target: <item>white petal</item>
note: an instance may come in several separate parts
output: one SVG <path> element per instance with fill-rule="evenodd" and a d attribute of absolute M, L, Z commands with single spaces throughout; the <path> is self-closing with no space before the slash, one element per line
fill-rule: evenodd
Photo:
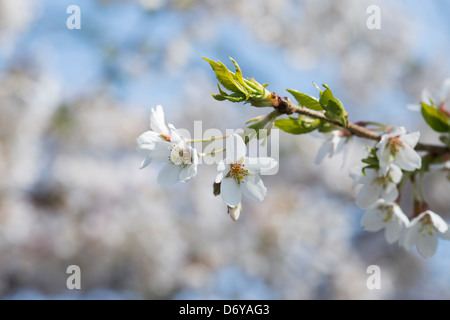
<path fill-rule="evenodd" d="M 428 257 L 432 257 L 436 251 L 437 247 L 437 244 L 438 240 L 436 235 L 435 234 L 431 235 L 426 234 L 428 235 L 422 236 L 420 236 L 417 242 L 417 248 L 420 254 L 425 257 L 428 258 Z"/>
<path fill-rule="evenodd" d="M 416 131 L 418 132 L 409 133 L 402 136 L 401 139 L 402 142 L 408 144 L 409 147 L 414 148 L 417 144 L 419 140 L 420 136 L 420 132 Z"/>
<path fill-rule="evenodd" d="M 433 224 L 440 233 L 444 233 L 447 232 L 448 228 L 448 226 L 446 222 L 437 214 L 430 210 L 426 210 L 428 211 L 425 211 L 430 217 L 433 223 Z"/>
<path fill-rule="evenodd" d="M 375 203 L 379 198 L 380 194 L 382 190 L 382 186 L 377 183 L 367 183 L 369 184 L 364 184 L 360 191 L 359 192 L 356 197 L 356 204 L 361 208 L 367 208 Z"/>
<path fill-rule="evenodd" d="M 362 183 L 362 179 L 364 176 L 362 172 L 362 167 L 358 166 L 359 167 L 354 167 L 349 170 L 349 175 L 352 180 L 353 180 L 352 187 L 353 188 L 355 188 L 357 184 L 358 184 Z"/>
<path fill-rule="evenodd" d="M 233 221 L 237 221 L 238 220 L 242 210 L 242 206 L 240 202 L 236 207 L 228 207 L 228 212 L 230 215 L 230 216 Z"/>
<path fill-rule="evenodd" d="M 173 144 L 182 144 L 183 149 L 186 144 L 184 139 L 179 133 L 177 129 L 171 124 L 169 124 L 170 134 L 170 142 Z"/>
<path fill-rule="evenodd" d="M 366 213 L 365 212 L 361 221 L 361 225 L 364 229 L 365 230 L 371 232 L 376 232 L 382 229 L 385 225 L 385 224 L 382 219 L 379 215 L 379 210 L 377 209 L 371 209 L 373 210 L 368 210 Z"/>
<path fill-rule="evenodd" d="M 140 149 L 152 150 L 154 147 L 156 142 L 161 141 L 162 139 L 159 134 L 153 131 L 146 131 L 137 138 L 136 141 L 137 148 Z"/>
<path fill-rule="evenodd" d="M 401 168 L 394 164 L 391 164 L 389 167 L 389 176 L 392 182 L 396 184 L 398 184 L 401 180 L 403 174 L 402 173 Z"/>
<path fill-rule="evenodd" d="M 430 104 L 430 101 L 432 101 L 432 96 L 428 89 L 423 89 L 421 93 L 421 101 L 427 104 Z"/>
<path fill-rule="evenodd" d="M 246 151 L 246 147 L 244 142 L 241 137 L 237 134 L 234 134 L 227 138 L 226 143 L 226 164 L 237 163 L 243 163 L 243 162 L 245 158 Z"/>
<path fill-rule="evenodd" d="M 263 173 L 276 167 L 277 165 L 277 161 L 272 158 L 268 157 L 264 157 L 250 158 L 246 157 L 245 160 L 245 169 L 255 174 L 258 174 Z"/>
<path fill-rule="evenodd" d="M 225 172 L 225 163 L 223 159 L 222 161 L 220 161 L 217 168 L 218 172 L 216 176 L 215 181 L 216 183 L 220 183 L 225 175 L 228 174 L 229 171 Z"/>
<path fill-rule="evenodd" d="M 266 195 L 267 194 L 267 190 L 263 183 L 263 182 L 259 176 L 260 175 L 249 175 L 244 178 L 241 182 L 240 186 L 242 191 L 245 196 L 253 200 L 258 201 L 262 201 Z"/>
<path fill-rule="evenodd" d="M 402 242 L 403 247 L 407 250 L 411 250 L 413 246 L 417 243 L 419 236 L 419 231 L 420 225 L 418 224 L 414 224 L 409 227 L 405 236 L 405 237 Z"/>
<path fill-rule="evenodd" d="M 404 225 L 402 226 L 409 227 L 409 223 L 410 223 L 408 218 L 404 213 L 399 205 L 395 204 L 394 203 L 393 209 L 395 217 Z"/>
<path fill-rule="evenodd" d="M 142 162 L 140 168 L 141 169 L 145 168 L 147 166 L 151 163 L 152 159 L 151 156 L 147 156 Z"/>
<path fill-rule="evenodd" d="M 409 147 L 403 147 L 402 150 L 397 153 L 395 158 L 395 162 L 398 166 L 404 170 L 409 171 L 413 171 L 417 169 L 421 168 L 422 162 L 422 160 L 419 154 L 413 149 Z"/>
<path fill-rule="evenodd" d="M 410 226 L 416 225 L 420 225 L 421 224 L 420 221 L 426 214 L 429 214 L 426 212 L 427 211 L 423 212 L 417 216 L 413 218 L 410 222 Z"/>
<path fill-rule="evenodd" d="M 391 219 L 386 225 L 385 234 L 385 238 L 388 243 L 391 244 L 397 241 L 400 237 L 402 229 L 402 225 L 400 221 L 396 219 Z"/>
<path fill-rule="evenodd" d="M 395 184 L 393 183 L 389 183 L 385 188 L 379 196 L 387 202 L 394 202 L 398 197 L 398 190 Z"/>
<path fill-rule="evenodd" d="M 170 186 L 180 181 L 180 175 L 181 167 L 175 165 L 171 163 L 167 163 L 160 171 L 157 178 L 158 183 L 163 186 Z"/>
<path fill-rule="evenodd" d="M 172 145 L 169 142 L 162 140 L 158 142 L 157 142 L 152 153 L 152 157 L 154 161 L 161 162 L 168 162 L 170 158 L 171 149 Z"/>
<path fill-rule="evenodd" d="M 242 192 L 235 180 L 231 178 L 224 178 L 221 183 L 221 192 L 222 198 L 225 203 L 226 204 L 231 207 L 236 207 L 241 201 L 242 196 Z"/>
<path fill-rule="evenodd" d="M 195 176 L 197 172 L 197 165 L 195 164 L 191 164 L 181 169 L 180 175 L 179 177 L 180 181 L 184 182 Z"/>
<path fill-rule="evenodd" d="M 169 130 L 165 123 L 164 117 L 164 113 L 161 105 L 157 105 L 159 106 L 156 106 L 156 111 L 155 109 L 151 109 L 150 122 L 150 126 L 152 130 L 158 133 L 166 135 L 169 135 Z"/>
<path fill-rule="evenodd" d="M 328 153 L 330 152 L 330 147 L 333 147 L 331 146 L 329 141 L 325 141 L 320 148 L 316 157 L 315 162 L 316 164 L 320 164 Z"/>

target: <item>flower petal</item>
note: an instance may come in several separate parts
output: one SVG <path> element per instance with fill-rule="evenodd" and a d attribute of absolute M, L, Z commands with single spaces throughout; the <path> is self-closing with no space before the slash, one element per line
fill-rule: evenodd
<path fill-rule="evenodd" d="M 170 131 L 170 142 L 174 144 L 181 144 L 181 148 L 182 146 L 183 150 L 186 145 L 184 138 L 182 137 L 178 131 L 172 124 L 168 124 Z"/>
<path fill-rule="evenodd" d="M 436 234 L 432 234 L 434 235 L 427 235 L 419 237 L 418 241 L 417 242 L 417 248 L 420 254 L 426 258 L 431 257 L 435 254 L 437 248 L 437 244 L 438 240 Z"/>
<path fill-rule="evenodd" d="M 385 225 L 385 224 L 380 216 L 380 213 L 378 209 L 373 209 L 365 212 L 361 221 L 361 225 L 364 229 L 365 230 L 371 232 L 376 232 L 382 229 Z"/>
<path fill-rule="evenodd" d="M 402 224 L 400 220 L 394 218 L 389 221 L 386 225 L 385 232 L 385 238 L 388 243 L 391 244 L 395 242 L 400 238 L 401 232 L 403 228 Z"/>
<path fill-rule="evenodd" d="M 152 159 L 152 158 L 150 155 L 146 157 L 145 158 L 142 162 L 140 168 L 141 169 L 145 168 L 147 166 L 151 163 Z"/>
<path fill-rule="evenodd" d="M 263 183 L 263 182 L 259 176 L 260 175 L 248 175 L 241 181 L 241 185 L 240 186 L 242 191 L 245 196 L 253 200 L 258 201 L 262 201 L 266 195 L 267 194 L 267 190 Z"/>
<path fill-rule="evenodd" d="M 239 135 L 235 133 L 226 139 L 226 150 L 227 154 L 226 159 L 226 164 L 237 163 L 243 163 L 245 156 L 247 150 L 245 144 L 240 135 Z"/>
<path fill-rule="evenodd" d="M 332 152 L 332 149 L 333 147 L 330 141 L 326 140 L 328 141 L 323 142 L 323 143 L 318 151 L 315 161 L 316 164 L 321 164 L 323 160 L 328 153 Z"/>
<path fill-rule="evenodd" d="M 186 165 L 185 167 L 181 169 L 180 176 L 179 174 L 180 181 L 184 182 L 195 176 L 197 172 L 197 165 L 195 164 L 189 164 L 191 165 Z"/>
<path fill-rule="evenodd" d="M 225 172 L 225 164 L 224 160 L 223 160 L 219 162 L 217 169 L 218 171 L 215 179 L 215 183 L 220 183 L 225 175 L 229 172 Z"/>
<path fill-rule="evenodd" d="M 245 169 L 249 170 L 250 172 L 254 174 L 258 174 L 266 172 L 276 167 L 278 162 L 274 159 L 269 157 L 264 157 L 250 158 L 246 157 L 245 160 Z"/>
<path fill-rule="evenodd" d="M 397 184 L 401 181 L 402 175 L 403 175 L 401 170 L 398 166 L 394 164 L 390 164 L 389 169 L 389 176 L 391 180 L 393 183 Z"/>
<path fill-rule="evenodd" d="M 424 212 L 430 216 L 430 217 L 433 223 L 433 224 L 440 233 L 445 233 L 449 229 L 447 223 L 437 214 L 430 210 L 428 210 Z"/>
<path fill-rule="evenodd" d="M 154 131 L 160 134 L 169 135 L 169 130 L 165 123 L 164 117 L 164 113 L 161 105 L 157 105 L 159 106 L 156 106 L 156 110 L 152 108 L 151 110 L 150 121 L 150 128 Z"/>
<path fill-rule="evenodd" d="M 154 161 L 161 162 L 168 162 L 170 158 L 171 150 L 172 146 L 169 142 L 162 140 L 155 143 L 154 149 L 152 153 L 152 157 Z"/>
<path fill-rule="evenodd" d="M 420 225 L 418 224 L 413 224 L 412 226 L 411 224 L 407 231 L 405 237 L 402 242 L 402 246 L 408 251 L 410 251 L 415 244 L 417 243 L 419 236 L 419 231 Z"/>
<path fill-rule="evenodd" d="M 379 184 L 375 182 L 376 183 L 367 183 L 363 185 L 356 197 L 356 204 L 361 208 L 367 208 L 372 205 L 378 200 L 380 195 L 382 191 L 382 186 Z"/>
<path fill-rule="evenodd" d="M 142 134 L 136 139 L 136 143 L 138 151 L 141 150 L 153 150 L 156 142 L 160 141 L 162 140 L 159 134 L 153 131 L 147 131 Z"/>
<path fill-rule="evenodd" d="M 222 198 L 225 203 L 226 204 L 231 207 L 236 207 L 241 201 L 242 196 L 242 192 L 235 180 L 231 178 L 224 178 L 221 183 L 221 192 Z"/>
<path fill-rule="evenodd" d="M 409 171 L 413 171 L 417 169 L 421 168 L 422 162 L 422 160 L 420 156 L 413 148 L 405 146 L 402 150 L 397 153 L 395 158 L 395 162 L 398 166 L 404 170 Z"/>
<path fill-rule="evenodd" d="M 160 171 L 157 178 L 158 183 L 163 186 L 170 186 L 180 181 L 180 175 L 181 167 L 175 165 L 171 163 L 166 163 Z"/>

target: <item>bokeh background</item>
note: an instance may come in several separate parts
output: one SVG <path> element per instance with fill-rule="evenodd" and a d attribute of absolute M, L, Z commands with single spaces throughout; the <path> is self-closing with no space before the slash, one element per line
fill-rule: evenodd
<path fill-rule="evenodd" d="M 311 81 L 328 84 L 348 109 L 351 121 L 370 120 L 420 130 L 424 142 L 437 142 L 437 136 L 427 129 L 419 114 L 406 107 L 419 101 L 422 88 L 437 90 L 443 79 L 450 76 L 450 3 L 445 1 L 377 1 L 201 0 L 71 1 L 0 0 L 0 297 L 8 299 L 108 299 L 405 299 L 450 298 L 450 243 L 441 240 L 435 257 L 425 260 L 416 253 L 386 243 L 382 233 L 365 233 L 359 225 L 363 211 L 355 206 L 348 169 L 359 163 L 366 141 L 354 140 L 344 168 L 340 156 L 316 166 L 313 160 L 322 141 L 316 137 L 280 135 L 280 169 L 277 175 L 264 177 L 269 193 L 264 202 L 243 201 L 244 211 L 238 222 L 232 222 L 221 199 L 211 194 L 216 167 L 203 165 L 194 180 L 165 190 L 156 184 L 158 163 L 139 171 L 141 159 L 135 152 L 135 138 L 148 129 L 150 108 L 162 103 L 168 121 L 191 131 L 195 120 L 203 120 L 203 128 L 242 128 L 246 120 L 269 111 L 212 99 L 210 93 L 217 91 L 214 76 L 203 56 L 229 64 L 228 56 L 237 60 L 246 75 L 271 84 L 268 88 L 281 94 L 286 87 L 317 95 Z M 426 176 L 426 193 L 433 210 L 450 220 L 449 182 L 438 172 Z M 66 268 L 73 264 L 81 266 L 82 291 L 66 289 Z M 368 30 L 366 8 L 373 3 L 381 6 L 381 30 Z M 81 30 L 66 29 L 67 7 L 73 3 L 81 8 Z M 375 264 L 381 267 L 381 290 L 367 290 L 367 266 Z"/>

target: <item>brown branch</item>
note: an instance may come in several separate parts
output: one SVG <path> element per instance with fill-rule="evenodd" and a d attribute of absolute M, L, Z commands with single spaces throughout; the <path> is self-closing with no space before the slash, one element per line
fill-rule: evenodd
<path fill-rule="evenodd" d="M 340 122 L 326 118 L 325 113 L 301 107 L 293 103 L 286 97 L 282 98 L 277 96 L 279 98 L 274 101 L 273 107 L 283 114 L 291 114 L 296 113 L 325 121 L 343 129 L 359 137 L 377 141 L 381 139 L 381 135 L 364 127 L 358 125 L 347 120 L 346 126 L 343 126 Z M 414 149 L 418 151 L 424 151 L 436 155 L 450 155 L 450 147 L 443 146 L 424 144 L 419 142 Z"/>

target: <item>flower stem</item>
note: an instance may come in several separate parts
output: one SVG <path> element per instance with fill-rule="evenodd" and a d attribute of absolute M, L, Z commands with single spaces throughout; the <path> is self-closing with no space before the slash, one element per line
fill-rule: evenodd
<path fill-rule="evenodd" d="M 198 156 L 201 157 L 207 156 L 214 155 L 218 153 L 225 152 L 226 150 L 226 148 L 222 148 L 224 149 L 215 150 L 210 153 L 199 153 Z"/>
<path fill-rule="evenodd" d="M 229 135 L 225 135 L 225 136 L 216 137 L 212 137 L 208 139 L 204 139 L 190 140 L 185 141 L 188 143 L 208 142 L 211 142 L 216 140 L 225 139 L 229 137 Z"/>

